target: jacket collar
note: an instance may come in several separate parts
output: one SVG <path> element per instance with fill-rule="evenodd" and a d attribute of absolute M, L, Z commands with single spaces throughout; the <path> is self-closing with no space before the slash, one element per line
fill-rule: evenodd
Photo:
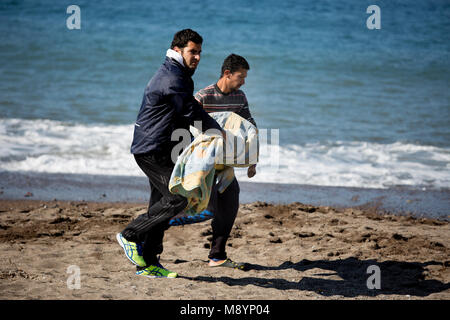
<path fill-rule="evenodd" d="M 183 58 L 181 54 L 172 49 L 168 49 L 166 53 L 166 56 L 178 62 L 181 66 L 185 67 L 184 65 Z"/>
<path fill-rule="evenodd" d="M 196 70 L 192 70 L 186 67 L 185 67 L 182 56 L 177 52 L 171 49 L 168 49 L 166 55 L 166 60 L 173 64 L 174 65 L 176 65 L 179 69 L 190 77 L 192 77 Z"/>

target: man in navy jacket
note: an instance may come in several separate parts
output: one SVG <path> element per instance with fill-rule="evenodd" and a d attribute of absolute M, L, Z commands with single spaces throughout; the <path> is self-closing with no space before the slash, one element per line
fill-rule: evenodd
<path fill-rule="evenodd" d="M 134 135 L 131 150 L 137 163 L 149 179 L 151 191 L 148 211 L 135 219 L 116 237 L 129 260 L 136 265 L 138 269 L 137 274 L 152 277 L 165 277 L 172 278 L 178 275 L 166 269 L 159 263 L 158 255 L 162 253 L 164 232 L 169 226 L 170 219 L 184 209 L 187 204 L 187 199 L 179 195 L 170 194 L 168 187 L 170 178 L 176 159 L 171 158 L 172 148 L 179 143 L 171 140 L 173 131 L 177 129 L 189 130 L 189 125 L 193 125 L 195 121 L 201 121 L 203 131 L 210 129 L 220 130 L 225 138 L 224 133 L 218 123 L 208 115 L 198 103 L 193 96 L 194 85 L 191 77 L 197 68 L 200 58 L 203 39 L 199 34 L 190 29 L 184 29 L 175 34 L 171 47 L 167 52 L 165 61 L 147 85 L 134 128 Z"/>

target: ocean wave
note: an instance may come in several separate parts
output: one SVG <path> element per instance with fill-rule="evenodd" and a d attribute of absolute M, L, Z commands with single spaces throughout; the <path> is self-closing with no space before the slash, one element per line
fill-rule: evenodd
<path fill-rule="evenodd" d="M 418 186 L 426 188 L 450 188 L 450 149 L 402 142 L 388 144 L 360 141 L 330 141 L 297 145 L 293 144 L 280 146 L 262 143 L 261 148 L 260 161 L 257 166 L 257 174 L 253 179 L 246 178 L 246 169 L 236 169 L 236 175 L 240 181 L 306 184 L 313 185 L 376 188 L 386 188 L 394 186 Z M 80 124 L 49 120 L 0 119 L 0 170 L 9 171 L 32 171 L 36 172 L 144 176 L 129 151 L 133 132 L 133 125 Z"/>
<path fill-rule="evenodd" d="M 311 143 L 303 145 L 291 145 L 280 147 L 280 164 L 278 170 L 270 170 L 271 165 L 262 158 L 257 167 L 261 174 L 254 177 L 252 181 L 304 184 L 316 185 L 373 188 L 387 188 L 395 186 L 415 186 L 425 188 L 448 188 L 450 184 L 450 150 L 433 146 L 426 146 L 400 142 L 389 144 L 383 144 L 371 142 L 355 141 L 349 142 L 341 141 L 322 143 Z M 244 181 L 250 181 L 245 175 L 245 172 L 239 172 L 238 177 Z"/>

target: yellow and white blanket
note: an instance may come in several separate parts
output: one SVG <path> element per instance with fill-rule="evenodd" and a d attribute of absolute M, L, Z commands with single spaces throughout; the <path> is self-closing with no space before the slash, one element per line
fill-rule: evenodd
<path fill-rule="evenodd" d="M 210 114 L 227 133 L 225 146 L 223 136 L 216 130 L 204 133 L 191 126 L 194 139 L 178 158 L 172 173 L 169 184 L 170 193 L 182 195 L 188 199 L 188 204 L 185 210 L 187 214 L 194 215 L 203 211 L 208 205 L 214 180 L 214 176 L 216 173 L 219 192 L 223 192 L 234 179 L 234 167 L 247 167 L 257 162 L 259 154 L 258 137 L 258 129 L 247 120 L 232 112 L 216 112 Z"/>

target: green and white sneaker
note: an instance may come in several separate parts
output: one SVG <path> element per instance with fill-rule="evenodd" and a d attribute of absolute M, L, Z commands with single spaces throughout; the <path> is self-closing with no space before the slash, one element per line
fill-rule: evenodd
<path fill-rule="evenodd" d="M 159 263 L 156 265 L 152 265 L 148 266 L 145 268 L 137 271 L 136 274 L 137 275 L 145 276 L 149 278 L 175 278 L 179 275 L 175 272 L 169 271 L 160 264 Z"/>
<path fill-rule="evenodd" d="M 124 250 L 125 254 L 130 261 L 134 264 L 138 266 L 142 267 L 146 266 L 146 263 L 143 257 L 143 249 L 141 245 L 137 243 L 126 240 L 121 234 L 121 233 L 116 234 L 116 238 L 120 245 Z"/>

